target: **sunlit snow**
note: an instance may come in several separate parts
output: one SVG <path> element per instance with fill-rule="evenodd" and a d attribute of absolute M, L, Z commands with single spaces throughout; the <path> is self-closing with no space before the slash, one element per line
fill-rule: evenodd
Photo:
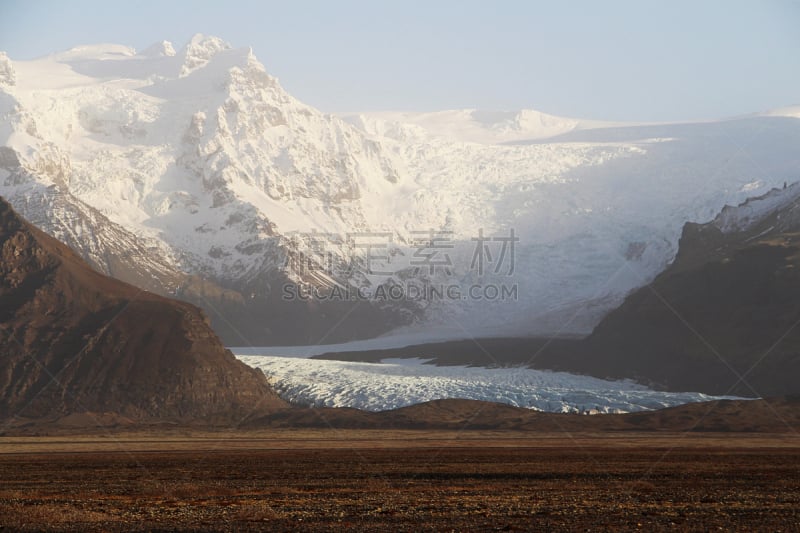
<path fill-rule="evenodd" d="M 120 243 L 111 241 L 124 230 L 137 239 L 136 246 L 171 267 L 230 287 L 268 274 L 267 269 L 281 267 L 279 250 L 314 254 L 317 242 L 307 234 L 334 235 L 321 251 L 345 262 L 368 255 L 366 246 L 353 244 L 348 236 L 374 233 L 391 235 L 392 254 L 369 269 L 387 271 L 392 283 L 418 279 L 410 262 L 419 258 L 420 232 L 442 232 L 453 240 L 453 249 L 434 250 L 450 256 L 452 267 L 432 281 L 466 289 L 470 285 L 516 287 L 519 297 L 494 301 L 471 298 L 435 299 L 421 303 L 415 327 L 456 327 L 485 335 L 586 334 L 632 290 L 650 281 L 673 260 L 684 222 L 711 220 L 723 207 L 797 180 L 800 113 L 793 107 L 729 120 L 676 124 L 616 124 L 553 116 L 533 110 L 494 111 L 469 109 L 426 113 L 369 113 L 340 117 L 320 112 L 289 95 L 248 48 L 235 49 L 216 37 L 196 35 L 183 48 L 160 42 L 142 52 L 112 44 L 83 46 L 27 62 L 0 56 L 0 192 L 19 212 L 59 238 L 80 233 L 83 254 L 103 256 Z M 478 234 L 500 239 L 513 230 L 518 238 L 513 271 L 497 264 L 481 274 L 471 267 Z M 58 207 L 62 202 L 109 218 L 98 227 L 74 228 L 82 222 Z M 365 276 L 345 279 L 355 286 L 376 286 L 386 280 Z M 287 276 L 296 281 L 304 274 L 288 268 Z"/>

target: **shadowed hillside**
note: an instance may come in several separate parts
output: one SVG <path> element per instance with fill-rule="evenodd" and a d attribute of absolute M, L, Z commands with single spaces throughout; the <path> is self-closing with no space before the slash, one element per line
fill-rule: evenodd
<path fill-rule="evenodd" d="M 238 362 L 213 333 L 204 314 L 194 306 L 160 297 L 95 272 L 69 249 L 21 219 L 4 200 L 0 199 L 0 418 L 15 416 L 29 418 L 56 417 L 76 412 L 111 412 L 137 419 L 160 418 L 181 420 L 236 421 L 250 414 L 285 405 L 270 388 L 263 374 Z"/>

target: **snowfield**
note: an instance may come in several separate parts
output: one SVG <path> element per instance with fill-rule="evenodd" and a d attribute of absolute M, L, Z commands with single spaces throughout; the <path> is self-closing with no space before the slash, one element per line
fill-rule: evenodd
<path fill-rule="evenodd" d="M 673 393 L 654 391 L 630 381 L 611 381 L 559 372 L 543 371 L 520 367 L 506 368 L 492 368 L 453 366 L 439 367 L 427 364 L 424 359 L 386 359 L 380 364 L 255 355 L 236 355 L 243 363 L 263 371 L 281 397 L 294 404 L 322 407 L 350 407 L 371 411 L 388 410 L 437 399 L 470 399 L 497 402 L 548 412 L 584 412 L 619 413 L 658 409 L 688 403 L 720 399 L 700 393 Z"/>

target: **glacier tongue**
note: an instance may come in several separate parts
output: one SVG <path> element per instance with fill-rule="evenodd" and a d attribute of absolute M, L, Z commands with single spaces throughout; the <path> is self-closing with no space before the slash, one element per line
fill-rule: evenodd
<path fill-rule="evenodd" d="M 178 51 L 165 41 L 139 53 L 119 45 L 86 46 L 32 61 L 0 61 L 0 193 L 55 235 L 68 235 L 84 255 L 117 254 L 130 243 L 143 254 L 152 253 L 153 276 L 170 269 L 207 278 L 255 298 L 254 284 L 277 269 L 296 282 L 357 286 L 373 301 L 379 287 L 400 286 L 407 292 L 397 301 L 382 301 L 380 305 L 407 305 L 410 288 L 431 286 L 458 291 L 409 303 L 417 311 L 415 326 L 456 326 L 467 334 L 585 333 L 630 290 L 651 280 L 674 256 L 681 227 L 686 220 L 709 220 L 723 207 L 796 179 L 800 121 L 790 116 L 757 116 L 702 124 L 622 125 L 559 118 L 529 110 L 506 112 L 467 110 L 423 114 L 369 113 L 343 119 L 314 109 L 289 95 L 248 49 L 235 49 L 219 38 L 197 35 Z M 41 194 L 36 198 L 75 203 L 67 212 L 95 213 L 80 220 L 42 217 L 59 211 L 23 200 L 32 192 L 54 187 L 61 195 Z M 509 298 L 492 299 L 486 288 L 507 290 Z M 93 232 L 92 221 L 104 220 L 115 228 Z M 478 264 L 476 254 L 486 246 L 486 264 Z M 83 245 L 77 229 L 94 237 Z M 513 250 L 500 248 L 515 238 Z"/>
<path fill-rule="evenodd" d="M 543 411 L 573 413 L 622 413 L 664 408 L 687 403 L 722 399 L 698 393 L 672 393 L 655 391 L 628 381 L 610 381 L 584 376 L 522 368 L 475 368 L 455 366 L 439 367 L 425 364 L 423 359 L 388 359 L 380 363 L 363 363 L 264 356 L 236 355 L 241 361 L 265 372 L 281 398 L 296 404 L 320 407 L 349 407 L 372 411 L 388 410 L 437 399 L 459 398 L 496 402 Z"/>

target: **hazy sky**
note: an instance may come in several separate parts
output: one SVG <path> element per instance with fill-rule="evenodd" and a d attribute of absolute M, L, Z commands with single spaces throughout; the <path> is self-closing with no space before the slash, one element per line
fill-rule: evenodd
<path fill-rule="evenodd" d="M 586 1 L 355 0 L 207 1 L 0 0 L 0 47 L 13 59 L 27 59 L 86 43 L 115 42 L 140 49 L 165 38 L 179 48 L 196 32 L 220 36 L 235 46 L 251 46 L 262 63 L 293 95 L 325 111 L 430 110 L 472 107 L 503 110 L 531 108 L 559 115 L 616 120 L 676 120 L 716 118 L 800 103 L 800 0 Z"/>

